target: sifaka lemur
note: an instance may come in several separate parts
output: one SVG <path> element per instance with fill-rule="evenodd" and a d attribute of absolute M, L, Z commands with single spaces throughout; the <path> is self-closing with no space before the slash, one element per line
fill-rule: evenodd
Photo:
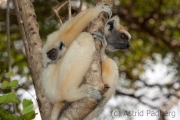
<path fill-rule="evenodd" d="M 116 16 L 107 21 L 104 30 L 104 36 L 99 32 L 94 32 L 92 36 L 91 34 L 86 32 L 82 32 L 87 25 L 93 20 L 102 12 L 107 12 L 111 18 L 112 12 L 109 6 L 105 4 L 101 4 L 93 8 L 88 9 L 80 13 L 74 18 L 65 23 L 61 28 L 47 37 L 47 40 L 42 50 L 43 60 L 42 80 L 42 84 L 45 91 L 46 96 L 53 105 L 53 108 L 51 116 L 51 120 L 57 120 L 60 110 L 64 104 L 65 101 L 70 102 L 76 101 L 86 97 L 92 97 L 100 100 L 104 97 L 101 105 L 96 107 L 85 119 L 87 120 L 93 118 L 101 110 L 105 103 L 109 100 L 115 89 L 117 83 L 118 77 L 118 68 L 116 64 L 112 59 L 108 58 L 105 54 L 105 49 L 111 51 L 115 51 L 121 49 L 127 49 L 129 46 L 129 40 L 131 37 L 130 35 L 119 22 L 119 18 L 120 17 Z M 102 96 L 102 94 L 97 87 L 85 84 L 81 84 L 91 64 L 94 52 L 95 52 L 95 46 L 94 39 L 100 39 L 103 45 L 101 51 L 102 73 L 103 83 L 109 87 L 108 91 Z"/>

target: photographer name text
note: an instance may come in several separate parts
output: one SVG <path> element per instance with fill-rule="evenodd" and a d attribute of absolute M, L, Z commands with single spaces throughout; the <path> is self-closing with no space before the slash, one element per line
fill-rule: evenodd
<path fill-rule="evenodd" d="M 113 110 L 111 114 L 113 116 L 111 117 L 117 118 L 125 116 L 132 116 L 130 117 L 137 116 L 146 116 L 150 117 L 151 115 L 151 117 L 158 116 L 168 116 L 174 118 L 175 118 L 175 111 L 171 111 L 163 112 L 163 113 L 159 110 L 142 110 L 132 111 L 134 110 L 130 111 L 126 111 L 128 110 L 123 111 L 117 110 Z"/>

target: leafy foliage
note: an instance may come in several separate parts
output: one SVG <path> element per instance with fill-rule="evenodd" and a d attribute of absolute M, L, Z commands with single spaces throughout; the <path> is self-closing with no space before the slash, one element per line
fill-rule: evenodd
<path fill-rule="evenodd" d="M 2 94 L 4 95 L 0 96 L 0 106 L 2 104 L 6 104 L 11 102 L 14 103 L 19 103 L 19 101 L 18 101 L 14 92 L 11 92 L 7 94 Z"/>
<path fill-rule="evenodd" d="M 33 102 L 30 100 L 25 100 L 27 99 L 23 100 L 23 113 L 22 111 L 24 120 L 30 120 L 34 118 L 35 118 L 36 113 L 35 112 L 33 109 L 34 105 L 33 107 Z"/>
<path fill-rule="evenodd" d="M 3 110 L 4 109 L 0 108 L 0 120 L 23 120 L 23 119 L 15 114 L 13 114 Z"/>
<path fill-rule="evenodd" d="M 23 112 L 22 110 L 23 116 L 19 116 L 15 114 L 8 112 L 4 110 L 3 111 L 3 106 L 11 103 L 19 104 L 20 103 L 19 100 L 18 100 L 15 92 L 7 92 L 9 93 L 5 93 L 0 96 L 0 120 L 30 120 L 34 119 L 36 114 L 34 110 L 32 109 L 34 108 L 32 100 L 28 100 L 24 99 L 23 102 Z M 1 74 L 0 73 L 1 79 L 2 79 L 5 75 L 7 80 L 0 80 L 2 82 L 0 86 L 0 90 L 3 91 L 7 89 L 11 90 L 12 89 L 18 87 L 18 81 L 16 80 L 10 81 L 9 82 L 7 78 L 8 78 L 12 77 L 13 73 L 12 71 L 11 71 L 6 74 L 5 73 Z"/>

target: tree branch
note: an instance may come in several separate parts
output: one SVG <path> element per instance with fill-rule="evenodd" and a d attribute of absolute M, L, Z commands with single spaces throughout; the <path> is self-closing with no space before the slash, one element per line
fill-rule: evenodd
<path fill-rule="evenodd" d="M 116 94 L 118 95 L 122 95 L 131 97 L 136 99 L 141 103 L 150 107 L 154 109 L 158 109 L 160 108 L 156 107 L 144 102 L 143 100 L 142 102 L 142 97 L 144 96 L 136 96 L 133 94 L 125 93 L 119 90 L 116 90 Z"/>
<path fill-rule="evenodd" d="M 39 27 L 37 22 L 35 13 L 34 8 L 30 0 L 13 0 L 14 5 L 20 29 L 20 30 L 23 40 L 25 47 L 28 63 L 32 77 L 36 93 L 38 104 L 40 110 L 41 116 L 43 120 L 48 120 L 51 113 L 52 107 L 52 106 L 49 101 L 45 98 L 44 91 L 42 88 L 41 83 L 41 79 L 42 61 L 41 63 L 42 57 L 41 51 L 42 47 L 42 44 L 41 39 L 39 35 Z"/>
<path fill-rule="evenodd" d="M 67 4 L 69 4 L 68 7 L 69 21 L 71 18 L 71 0 L 68 0 L 69 3 Z"/>
<path fill-rule="evenodd" d="M 64 6 L 65 6 L 65 3 L 66 5 L 68 1 L 67 1 L 63 3 L 56 9 L 55 7 L 53 10 L 56 16 L 57 17 L 60 24 L 61 26 L 63 24 L 61 19 L 58 13 L 60 9 Z"/>
<path fill-rule="evenodd" d="M 8 58 L 8 70 L 9 72 L 12 71 L 12 67 L 11 56 L 11 49 L 10 34 L 10 9 L 9 5 L 11 0 L 7 0 L 7 4 L 6 19 L 6 25 L 7 31 L 6 29 L 7 40 L 7 44 Z M 17 111 L 16 104 L 14 103 L 12 103 L 13 107 L 13 113 L 16 113 Z M 10 77 L 9 80 L 10 82 L 12 79 L 12 77 Z M 13 91 L 15 90 L 11 89 L 12 92 L 15 92 Z"/>
<path fill-rule="evenodd" d="M 6 25 L 7 31 L 6 29 L 7 40 L 7 44 L 8 48 L 7 46 L 8 56 L 8 71 L 11 71 L 12 69 L 11 56 L 11 49 L 10 44 L 11 46 L 10 39 L 10 18 L 9 13 L 10 15 L 10 10 L 9 6 L 10 0 L 7 0 L 7 5 L 6 18 Z"/>

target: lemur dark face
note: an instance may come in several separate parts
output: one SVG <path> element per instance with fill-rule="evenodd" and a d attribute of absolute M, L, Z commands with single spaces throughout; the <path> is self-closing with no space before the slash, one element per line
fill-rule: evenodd
<path fill-rule="evenodd" d="M 57 46 L 53 48 L 46 53 L 48 58 L 53 61 L 53 60 L 57 60 L 60 59 L 64 51 L 62 50 L 65 49 L 65 46 L 63 42 L 61 41 L 57 41 L 59 42 L 55 44 L 58 44 L 54 46 Z"/>
<path fill-rule="evenodd" d="M 115 29 L 114 28 L 111 32 L 111 33 L 108 37 L 107 35 L 106 41 L 107 39 L 107 47 L 112 47 L 110 48 L 114 50 L 112 51 L 115 51 L 119 49 L 124 50 L 122 49 L 126 49 L 130 47 L 129 41 L 129 37 L 122 31 L 122 32 Z"/>
<path fill-rule="evenodd" d="M 58 57 L 58 50 L 56 48 L 52 48 L 51 50 L 47 52 L 47 57 L 52 60 L 56 60 Z"/>
<path fill-rule="evenodd" d="M 116 18 L 118 17 L 114 17 L 106 23 L 106 30 L 107 28 L 106 33 L 107 47 L 106 49 L 110 51 L 116 51 L 120 49 L 121 50 L 122 50 L 126 49 L 130 47 L 129 41 L 131 37 L 129 33 L 119 24 L 119 19 Z"/>

